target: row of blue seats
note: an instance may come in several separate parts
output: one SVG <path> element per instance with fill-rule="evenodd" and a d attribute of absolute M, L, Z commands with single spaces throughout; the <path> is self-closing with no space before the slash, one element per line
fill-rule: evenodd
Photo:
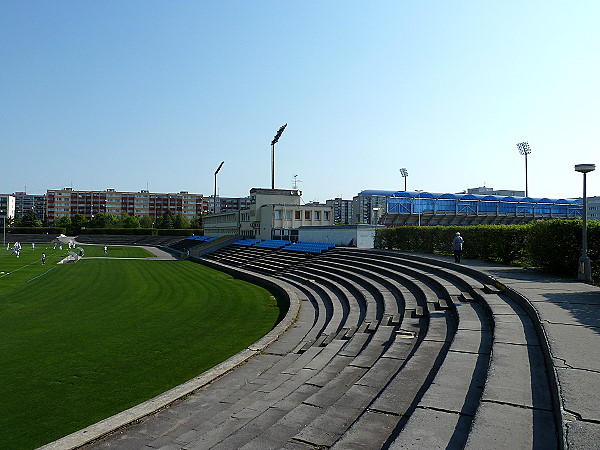
<path fill-rule="evenodd" d="M 216 239 L 216 237 L 208 236 L 194 236 L 196 235 L 186 238 L 189 240 L 195 240 L 203 242 L 209 242 L 215 239 Z"/>
<path fill-rule="evenodd" d="M 312 242 L 300 241 L 295 243 L 285 240 L 271 240 L 249 239 L 242 239 L 235 242 L 236 245 L 249 246 L 264 248 L 280 249 L 312 253 L 319 253 L 334 248 L 336 244 L 321 242 Z"/>
<path fill-rule="evenodd" d="M 268 248 L 273 248 L 278 249 L 286 246 L 292 243 L 290 241 L 278 240 L 264 240 L 254 245 L 255 247 Z"/>
<path fill-rule="evenodd" d="M 259 239 L 242 239 L 235 242 L 233 243 L 236 245 L 248 246 L 252 246 L 262 241 Z"/>
<path fill-rule="evenodd" d="M 327 250 L 334 248 L 335 244 L 330 243 L 314 242 L 299 242 L 286 247 L 285 246 L 285 250 L 298 251 L 303 251 L 313 253 L 320 253 Z"/>

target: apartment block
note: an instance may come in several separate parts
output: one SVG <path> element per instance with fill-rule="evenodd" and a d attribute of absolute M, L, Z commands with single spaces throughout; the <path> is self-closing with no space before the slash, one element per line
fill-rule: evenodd
<path fill-rule="evenodd" d="M 161 216 L 167 211 L 177 214 L 181 213 L 190 219 L 208 212 L 208 205 L 202 194 L 191 194 L 185 190 L 178 193 L 156 193 L 145 190 L 137 192 L 125 192 L 108 189 L 104 191 L 95 191 L 74 190 L 70 187 L 56 190 L 47 190 L 46 215 L 49 226 L 61 217 L 73 217 L 77 214 L 83 215 L 90 220 L 95 214 L 104 213 L 118 215 L 124 212 L 132 216 L 142 216 L 147 215 L 155 219 Z"/>

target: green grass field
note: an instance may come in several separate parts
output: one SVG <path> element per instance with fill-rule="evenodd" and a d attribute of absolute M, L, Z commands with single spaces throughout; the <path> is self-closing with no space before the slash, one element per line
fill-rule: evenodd
<path fill-rule="evenodd" d="M 187 261 L 174 261 L 87 259 L 91 255 L 104 256 L 101 246 L 85 246 L 86 258 L 76 263 L 55 265 L 68 253 L 40 245 L 33 251 L 25 244 L 21 256 L 17 258 L 4 248 L 0 250 L 0 290 L 0 448 L 35 448 L 146 400 L 205 371 L 254 342 L 270 330 L 284 313 L 268 291 L 198 264 Z M 109 247 L 109 256 L 146 258 L 147 253 L 142 249 Z M 41 251 L 47 251 L 46 265 L 41 266 Z"/>

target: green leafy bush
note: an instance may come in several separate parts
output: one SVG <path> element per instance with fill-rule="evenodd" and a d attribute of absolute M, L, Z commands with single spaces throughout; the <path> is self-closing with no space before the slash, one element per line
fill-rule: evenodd
<path fill-rule="evenodd" d="M 381 229 L 376 231 L 375 248 L 390 249 L 411 252 L 446 254 L 452 254 L 452 240 L 458 230 L 465 240 L 463 254 L 465 258 L 485 260 L 507 264 L 518 264 L 539 269 L 558 275 L 573 277 L 577 276 L 578 262 L 582 249 L 582 220 L 560 220 L 536 221 L 526 225 L 484 225 L 457 227 L 449 226 L 421 227 L 415 226 Z M 600 280 L 600 221 L 588 221 L 588 255 L 592 263 L 592 275 L 595 280 Z"/>

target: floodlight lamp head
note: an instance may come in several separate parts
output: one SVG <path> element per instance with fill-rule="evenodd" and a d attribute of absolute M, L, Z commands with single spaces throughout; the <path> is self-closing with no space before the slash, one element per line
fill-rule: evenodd
<path fill-rule="evenodd" d="M 406 177 L 408 176 L 408 172 L 406 168 L 401 168 L 400 170 L 399 168 L 402 177 Z"/>
<path fill-rule="evenodd" d="M 529 142 L 520 142 L 522 143 L 517 143 L 517 146 L 520 154 L 522 155 L 526 155 L 531 153 L 531 149 L 528 143 Z"/>
<path fill-rule="evenodd" d="M 578 164 L 576 165 L 575 166 L 575 171 L 582 173 L 588 173 L 595 170 L 595 164 Z"/>
<path fill-rule="evenodd" d="M 224 163 L 224 161 L 222 161 L 218 167 L 214 174 L 216 176 L 220 170 Z"/>
<path fill-rule="evenodd" d="M 286 127 L 287 127 L 287 123 L 280 127 L 271 143 L 273 145 L 278 142 L 278 141 Z"/>

